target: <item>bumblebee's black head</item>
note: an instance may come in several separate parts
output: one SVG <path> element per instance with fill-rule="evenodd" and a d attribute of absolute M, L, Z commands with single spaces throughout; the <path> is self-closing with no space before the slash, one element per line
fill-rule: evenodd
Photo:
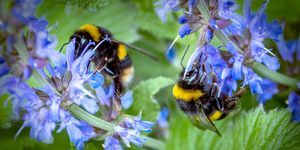
<path fill-rule="evenodd" d="M 188 89 L 192 89 L 198 86 L 199 86 L 201 76 L 200 67 L 200 66 L 196 64 L 194 65 L 193 65 L 191 69 L 188 71 L 185 70 L 187 69 L 183 69 L 181 73 L 180 74 L 178 83 L 183 87 Z"/>

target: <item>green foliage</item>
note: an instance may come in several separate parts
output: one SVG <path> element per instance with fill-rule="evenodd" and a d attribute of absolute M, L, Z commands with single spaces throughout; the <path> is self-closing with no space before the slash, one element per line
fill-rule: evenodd
<path fill-rule="evenodd" d="M 154 96 L 160 89 L 170 85 L 174 83 L 171 79 L 164 77 L 156 77 L 158 78 L 149 79 L 145 81 L 140 82 L 138 85 L 133 88 L 133 94 L 134 102 L 130 109 L 129 109 L 128 113 L 132 115 L 137 115 L 141 110 L 143 114 L 143 120 L 146 120 L 155 122 L 157 117 L 160 110 L 160 106 L 159 105 L 155 99 Z"/>
<path fill-rule="evenodd" d="M 10 124 L 11 119 L 12 109 L 11 105 L 11 101 L 6 101 L 8 97 L 8 95 L 3 95 L 1 96 L 0 97 L 0 109 L 1 107 L 0 112 L 0 129 L 1 127 L 3 128 L 7 128 L 11 126 L 11 122 Z"/>
<path fill-rule="evenodd" d="M 7 150 L 5 149 L 22 150 L 26 149 L 28 150 L 41 149 L 45 150 L 62 149 L 70 149 L 70 145 L 69 138 L 66 132 L 64 131 L 61 133 L 53 133 L 54 139 L 54 143 L 52 144 L 46 144 L 39 142 L 34 139 L 31 139 L 29 135 L 29 128 L 25 128 L 18 137 L 14 140 L 14 137 L 17 132 L 21 126 L 21 124 L 15 124 L 9 129 L 11 130 L 4 129 L 0 129 L 0 141 L 1 147 L 0 149 Z"/>
<path fill-rule="evenodd" d="M 96 11 L 91 11 L 70 5 L 66 6 L 67 5 L 60 3 L 53 6 L 53 1 L 45 0 L 38 8 L 38 13 L 41 16 L 45 16 L 48 21 L 50 25 L 58 24 L 57 28 L 52 30 L 52 33 L 56 35 L 59 43 L 58 48 L 59 49 L 61 45 L 69 40 L 69 38 L 81 25 L 89 23 L 90 24 L 94 24 L 108 29 L 114 34 L 116 39 L 126 42 L 131 42 L 135 41 L 140 37 L 137 33 L 137 26 L 131 24 L 135 21 L 136 15 L 136 11 L 132 4 L 121 1 L 113 1 L 108 4 L 104 7 Z"/>
<path fill-rule="evenodd" d="M 55 0 L 59 3 L 71 5 L 80 7 L 86 9 L 87 9 L 91 11 L 96 11 L 104 7 L 109 4 L 110 1 L 108 0 L 83 0 L 85 1 L 79 0 Z"/>
<path fill-rule="evenodd" d="M 209 130 L 203 131 L 198 129 L 191 124 L 187 119 L 185 115 L 181 113 L 177 113 L 171 118 L 170 131 L 171 134 L 167 144 L 167 149 L 177 150 L 182 149 L 187 149 L 191 150 L 196 149 L 245 149 L 297 149 L 300 145 L 300 124 L 290 122 L 290 112 L 285 109 L 276 109 L 266 112 L 262 106 L 247 112 L 243 111 L 239 111 L 235 116 L 230 116 L 223 120 L 215 122 L 223 137 L 220 137 Z"/>

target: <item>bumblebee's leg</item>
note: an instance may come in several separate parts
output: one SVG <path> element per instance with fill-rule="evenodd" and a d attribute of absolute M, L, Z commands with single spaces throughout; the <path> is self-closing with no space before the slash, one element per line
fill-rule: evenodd
<path fill-rule="evenodd" d="M 200 83 L 201 83 L 205 80 L 207 76 L 206 65 L 204 64 L 202 64 L 202 74 L 200 79 Z M 199 73 L 200 73 L 200 72 L 199 71 Z"/>
<path fill-rule="evenodd" d="M 212 74 L 212 82 L 210 90 L 211 91 L 210 94 L 211 97 L 217 97 L 217 96 L 219 92 L 220 88 L 217 83 L 217 78 L 215 74 Z"/>
<path fill-rule="evenodd" d="M 117 77 L 113 78 L 114 83 L 115 87 L 115 92 L 114 97 L 112 103 L 112 110 L 111 117 L 114 119 L 120 114 L 122 109 L 121 104 L 121 98 L 120 98 L 124 88 L 122 84 L 121 80 L 118 75 Z"/>
<path fill-rule="evenodd" d="M 224 109 L 224 103 L 219 97 L 218 99 L 218 94 L 220 90 L 220 88 L 217 83 L 217 78 L 215 74 L 212 74 L 212 82 L 210 90 L 211 91 L 210 96 L 213 100 L 214 101 L 213 103 L 218 110 L 223 111 Z"/>
<path fill-rule="evenodd" d="M 118 75 L 119 74 L 115 73 L 106 67 L 104 67 L 105 72 L 109 74 L 113 79 L 117 77 Z"/>
<path fill-rule="evenodd" d="M 228 99 L 225 99 L 224 111 L 227 112 L 231 111 L 236 105 L 241 96 L 247 91 L 245 90 L 247 89 L 243 88 L 241 89 L 237 92 L 237 93 L 232 96 L 227 98 Z"/>

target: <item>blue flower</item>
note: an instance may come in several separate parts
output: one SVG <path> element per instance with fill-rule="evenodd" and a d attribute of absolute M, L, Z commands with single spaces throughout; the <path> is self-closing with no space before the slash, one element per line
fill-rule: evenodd
<path fill-rule="evenodd" d="M 50 113 L 49 115 L 50 110 L 44 107 L 43 107 L 37 111 L 35 111 L 31 112 L 26 115 L 25 116 L 24 123 L 28 123 L 27 122 L 29 123 L 24 125 L 29 126 L 31 126 L 30 135 L 31 138 L 37 139 L 37 141 L 41 141 L 41 142 L 49 144 L 53 143 L 53 138 L 52 133 L 55 128 L 56 125 L 54 120 L 50 117 Z"/>
<path fill-rule="evenodd" d="M 40 0 L 15 0 L 16 5 L 14 6 L 12 10 L 12 14 L 22 22 L 22 23 L 27 24 L 31 21 L 35 19 L 35 9 L 37 5 L 42 1 Z"/>
<path fill-rule="evenodd" d="M 121 145 L 121 144 L 118 139 L 112 136 L 109 136 L 105 138 L 104 146 L 105 150 L 123 150 L 122 146 Z"/>
<path fill-rule="evenodd" d="M 131 143 L 139 147 L 143 147 L 142 146 L 145 141 L 146 140 L 140 137 L 140 132 L 136 130 L 131 129 L 127 129 L 120 126 L 116 126 L 115 128 L 114 126 L 115 133 L 119 135 L 123 142 L 127 147 L 131 147 L 130 144 Z"/>
<path fill-rule="evenodd" d="M 117 126 L 114 127 L 114 131 L 113 135 L 106 138 L 105 143 L 105 149 L 110 148 L 111 148 L 111 146 L 115 147 L 120 148 L 120 144 L 118 140 L 122 140 L 124 144 L 128 147 L 130 147 L 130 143 L 131 143 L 141 148 L 145 141 L 145 139 L 140 136 L 140 135 L 142 131 L 146 132 L 150 132 L 153 125 L 153 123 L 146 121 L 141 120 L 141 114 L 139 114 L 139 115 L 133 118 L 131 117 L 125 117 L 119 122 Z M 118 138 L 120 139 L 115 139 Z"/>
<path fill-rule="evenodd" d="M 219 0 L 218 10 L 218 14 L 222 17 L 226 19 L 230 19 L 231 16 L 234 15 L 235 12 L 238 7 L 238 4 L 234 1 L 236 0 Z"/>
<path fill-rule="evenodd" d="M 130 128 L 138 131 L 150 132 L 152 131 L 151 128 L 154 124 L 152 122 L 146 121 L 141 120 L 141 112 L 139 115 L 133 118 L 129 118 L 129 117 L 124 118 L 122 122 L 123 122 L 126 128 Z"/>
<path fill-rule="evenodd" d="M 290 94 L 288 98 L 288 104 L 290 111 L 291 109 L 292 115 L 292 120 L 296 122 L 300 122 L 300 95 L 294 92 L 290 93 Z"/>
<path fill-rule="evenodd" d="M 175 61 L 177 57 L 176 49 L 173 47 L 171 47 L 171 48 L 167 50 L 165 55 L 168 61 L 173 64 Z"/>
<path fill-rule="evenodd" d="M 295 62 L 296 61 L 300 61 L 300 37 L 298 40 L 294 40 L 286 42 L 282 37 L 277 43 L 277 45 L 279 52 L 281 55 L 282 59 L 291 63 Z"/>
<path fill-rule="evenodd" d="M 155 10 L 157 14 L 163 22 L 166 22 L 167 13 L 172 11 L 176 11 L 179 10 L 180 1 L 178 0 L 161 0 L 157 2 L 154 4 L 158 7 Z"/>
<path fill-rule="evenodd" d="M 2 77 L 2 76 L 7 74 L 9 71 L 10 70 L 4 59 L 4 57 L 0 56 L 0 77 Z"/>
<path fill-rule="evenodd" d="M 259 102 L 264 104 L 266 101 L 272 98 L 274 94 L 278 93 L 279 91 L 277 87 L 277 84 L 267 79 L 263 79 L 263 80 L 260 84 L 262 88 L 263 92 L 263 93 L 258 95 L 257 98 Z"/>
<path fill-rule="evenodd" d="M 158 126 L 162 128 L 166 128 L 168 127 L 168 123 L 167 119 L 169 115 L 169 111 L 167 107 L 163 107 L 160 112 L 157 118 L 157 122 Z"/>
<path fill-rule="evenodd" d="M 64 129 L 66 129 L 69 136 L 71 142 L 75 145 L 77 150 L 82 150 L 84 147 L 84 142 L 86 142 L 90 139 L 96 136 L 96 134 L 91 126 L 84 122 L 80 121 L 76 119 L 67 112 L 63 112 L 60 116 L 62 119 L 62 123 L 61 121 L 60 127 L 57 131 L 57 132 L 61 132 Z"/>
<path fill-rule="evenodd" d="M 187 35 L 189 35 L 192 31 L 192 30 L 189 26 L 188 24 L 183 24 L 185 25 L 181 26 L 178 32 L 178 35 L 182 38 Z"/>
<path fill-rule="evenodd" d="M 237 8 L 237 4 L 232 0 L 221 0 L 220 2 L 216 1 L 209 1 L 205 4 L 210 7 L 209 8 L 210 18 L 204 18 L 208 16 L 203 16 L 200 11 L 196 5 L 202 5 L 199 1 L 191 0 L 189 0 L 188 5 L 189 3 L 189 11 L 184 12 L 184 15 L 179 18 L 179 23 L 182 24 L 178 32 L 178 34 L 181 38 L 192 33 L 200 30 L 203 29 L 201 33 L 199 41 L 202 42 L 202 35 L 207 38 L 206 39 L 207 43 L 209 43 L 213 37 L 213 34 L 215 30 L 223 29 L 223 28 L 227 27 L 230 23 L 229 19 L 236 18 L 235 13 L 234 13 Z M 200 47 L 204 45 L 200 44 Z"/>
<path fill-rule="evenodd" d="M 103 86 L 104 82 L 104 78 L 103 75 L 98 72 L 94 73 L 91 77 L 89 81 L 90 86 L 95 89 L 99 87 Z"/>
<path fill-rule="evenodd" d="M 133 92 L 131 91 L 127 91 L 121 96 L 120 100 L 121 98 L 121 102 L 122 108 L 126 109 L 130 108 L 131 104 L 132 106 L 133 100 L 133 95 L 132 97 Z"/>
<path fill-rule="evenodd" d="M 188 21 L 186 17 L 183 15 L 179 17 L 178 20 L 179 23 L 182 24 L 186 23 Z"/>
<path fill-rule="evenodd" d="M 109 107 L 111 106 L 111 99 L 114 94 L 114 86 L 112 83 L 110 86 L 106 87 L 99 87 L 95 89 L 96 94 L 97 98 L 102 106 L 106 106 L 105 105 Z"/>

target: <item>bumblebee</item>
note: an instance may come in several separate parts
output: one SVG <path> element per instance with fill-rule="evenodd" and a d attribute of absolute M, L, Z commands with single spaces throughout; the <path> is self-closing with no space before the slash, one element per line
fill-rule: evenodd
<path fill-rule="evenodd" d="M 134 70 L 130 56 L 127 53 L 126 47 L 129 47 L 142 53 L 148 56 L 153 59 L 157 60 L 156 57 L 141 49 L 134 46 L 129 45 L 125 43 L 114 39 L 112 33 L 105 28 L 90 24 L 85 24 L 78 29 L 70 38 L 70 42 L 73 38 L 76 42 L 75 49 L 75 58 L 79 57 L 84 51 L 84 46 L 85 48 L 90 41 L 94 42 L 95 46 L 89 47 L 95 49 L 95 53 L 91 60 L 94 65 L 96 70 L 105 74 L 109 76 L 113 79 L 115 90 L 114 100 L 112 101 L 112 105 L 117 112 L 121 112 L 121 106 L 120 97 L 124 91 L 124 88 L 128 86 L 131 82 L 133 78 L 134 74 Z"/>
<path fill-rule="evenodd" d="M 180 74 L 178 82 L 173 86 L 173 95 L 178 105 L 183 112 L 187 115 L 189 119 L 197 128 L 202 129 L 208 129 L 216 133 L 221 136 L 220 132 L 218 130 L 213 123 L 213 121 L 222 119 L 227 116 L 229 112 L 233 110 L 236 105 L 238 100 L 244 93 L 246 89 L 242 89 L 234 95 L 230 97 L 226 95 L 222 95 L 218 97 L 219 88 L 217 84 L 217 79 L 215 75 L 212 75 L 212 82 L 208 82 L 207 77 L 206 69 L 204 64 L 201 65 L 199 62 L 195 62 L 189 72 L 185 73 L 184 69 Z"/>

